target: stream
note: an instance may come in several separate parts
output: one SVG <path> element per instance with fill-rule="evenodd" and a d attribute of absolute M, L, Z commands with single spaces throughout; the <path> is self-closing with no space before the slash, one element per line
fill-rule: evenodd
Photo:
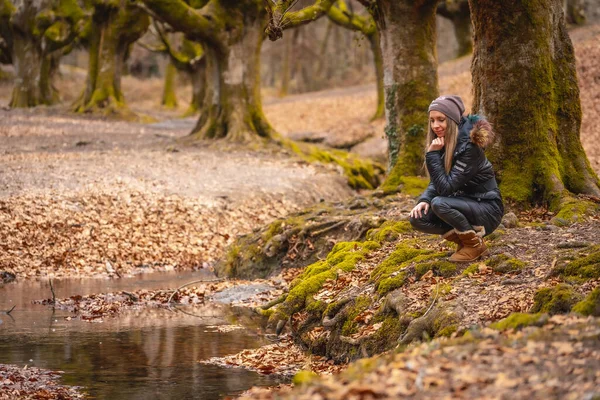
<path fill-rule="evenodd" d="M 42 305 L 31 304 L 33 300 L 51 298 L 49 281 L 8 284 L 0 287 L 0 311 L 16 307 L 10 315 L 0 314 L 0 363 L 32 366 L 65 372 L 61 380 L 63 384 L 79 386 L 92 398 L 103 399 L 215 399 L 237 395 L 255 385 L 276 385 L 278 379 L 243 370 L 202 364 L 198 362 L 213 357 L 233 354 L 247 348 L 254 348 L 269 343 L 258 334 L 259 326 L 246 325 L 246 329 L 224 333 L 217 330 L 214 326 L 240 324 L 240 319 L 229 306 L 211 304 L 193 308 L 194 316 L 163 309 L 132 310 L 100 323 L 65 319 L 74 315 Z M 203 272 L 185 273 L 151 273 L 117 280 L 95 279 L 69 279 L 54 281 L 56 298 L 124 290 L 131 291 L 142 289 L 174 288 L 203 277 Z"/>

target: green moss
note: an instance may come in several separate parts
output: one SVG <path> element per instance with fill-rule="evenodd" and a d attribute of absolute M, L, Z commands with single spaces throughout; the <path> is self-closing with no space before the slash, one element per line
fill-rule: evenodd
<path fill-rule="evenodd" d="M 310 313 L 315 313 L 321 315 L 327 309 L 328 305 L 324 302 L 319 300 L 320 301 L 314 301 L 309 304 L 306 308 L 306 311 Z"/>
<path fill-rule="evenodd" d="M 313 382 L 319 378 L 319 375 L 312 371 L 304 370 L 300 370 L 302 371 L 297 372 L 292 379 L 292 383 L 296 386 L 299 386 L 312 383 Z"/>
<path fill-rule="evenodd" d="M 477 273 L 479 270 L 479 265 L 478 263 L 474 263 L 470 265 L 462 272 L 463 277 L 464 276 L 466 276 Z"/>
<path fill-rule="evenodd" d="M 369 354 L 378 354 L 396 346 L 397 340 L 406 328 L 406 325 L 403 325 L 397 316 L 393 315 L 387 315 L 382 321 L 381 327 L 372 335 L 368 338 L 364 345 Z"/>
<path fill-rule="evenodd" d="M 377 289 L 380 295 L 384 295 L 398 288 L 403 286 L 406 281 L 407 276 L 408 276 L 407 272 L 403 271 L 396 274 L 386 278 L 382 279 L 378 282 Z"/>
<path fill-rule="evenodd" d="M 548 313 L 552 315 L 568 313 L 576 302 L 580 301 L 580 296 L 573 290 L 571 286 L 564 284 L 560 284 L 553 287 L 539 289 L 534 296 L 534 304 L 531 309 L 531 312 L 536 313 L 540 312 L 544 313 Z"/>
<path fill-rule="evenodd" d="M 519 271 L 526 267 L 527 263 L 520 260 L 514 258 L 510 258 L 492 268 L 494 272 L 501 273 L 505 273 Z"/>
<path fill-rule="evenodd" d="M 271 309 L 264 310 L 259 307 L 254 310 L 260 315 L 269 318 L 273 315 L 274 311 L 275 311 L 274 308 L 269 308 Z"/>
<path fill-rule="evenodd" d="M 418 278 L 425 274 L 428 270 L 433 270 L 437 275 L 450 276 L 454 274 L 456 270 L 456 266 L 450 262 L 439 259 L 446 256 L 446 252 L 435 252 L 429 249 L 421 249 L 414 247 L 410 241 L 407 241 L 399 244 L 393 252 L 379 265 L 374 269 L 371 275 L 371 281 L 376 283 L 377 291 L 382 295 L 403 285 L 409 273 L 408 267 L 414 267 L 415 274 Z"/>
<path fill-rule="evenodd" d="M 506 273 L 510 272 L 519 271 L 526 267 L 527 263 L 517 259 L 512 258 L 505 254 L 501 254 L 490 257 L 484 264 L 491 267 L 494 272 L 499 273 Z"/>
<path fill-rule="evenodd" d="M 457 314 L 446 309 L 442 309 L 439 313 L 435 314 L 435 317 L 432 324 L 433 332 L 432 332 L 434 337 L 449 336 L 457 330 L 459 321 Z"/>
<path fill-rule="evenodd" d="M 450 337 L 453 333 L 457 331 L 458 327 L 455 323 L 451 325 L 445 326 L 445 327 L 441 329 L 436 333 L 436 337 Z"/>
<path fill-rule="evenodd" d="M 387 241 L 392 241 L 397 239 L 400 234 L 404 234 L 413 231 L 411 224 L 407 221 L 385 221 L 379 228 L 372 229 L 367 232 L 367 239 L 370 240 L 381 243 Z"/>
<path fill-rule="evenodd" d="M 290 286 L 290 290 L 285 302 L 278 307 L 285 310 L 285 314 L 290 315 L 300 310 L 308 305 L 308 301 L 316 294 L 327 280 L 336 278 L 338 271 L 348 272 L 354 269 L 357 263 L 365 258 L 365 255 L 374 250 L 379 248 L 379 244 L 371 241 L 365 242 L 345 242 L 337 243 L 328 255 L 326 259 L 315 263 L 307 267 L 303 273 L 298 278 L 294 280 Z"/>
<path fill-rule="evenodd" d="M 556 225 L 561 226 L 572 223 L 579 222 L 585 222 L 587 216 L 594 214 L 598 211 L 598 205 L 592 202 L 579 200 L 568 196 L 567 199 L 563 201 L 558 212 L 551 222 Z"/>
<path fill-rule="evenodd" d="M 425 178 L 417 176 L 406 176 L 399 175 L 395 176 L 390 176 L 386 179 L 385 183 L 380 186 L 380 189 L 383 190 L 384 194 L 390 194 L 400 192 L 415 197 L 420 195 L 427 187 L 429 183 L 429 180 Z"/>
<path fill-rule="evenodd" d="M 328 164 L 332 163 L 341 166 L 348 181 L 348 185 L 355 189 L 373 189 L 379 185 L 380 181 L 380 176 L 383 172 L 384 168 L 375 161 L 361 159 L 355 155 L 342 150 L 324 150 L 315 145 L 299 144 L 289 140 L 284 139 L 280 141 L 282 145 L 297 154 L 306 161 L 310 163 L 317 162 Z"/>
<path fill-rule="evenodd" d="M 347 336 L 357 332 L 358 324 L 354 320 L 357 316 L 368 308 L 371 304 L 373 300 L 370 296 L 360 296 L 356 298 L 353 304 L 348 311 L 346 319 L 341 331 L 342 335 Z"/>
<path fill-rule="evenodd" d="M 542 320 L 542 314 L 540 313 L 535 314 L 521 313 L 514 313 L 509 316 L 497 322 L 490 325 L 491 328 L 502 331 L 509 329 L 514 329 L 516 330 L 525 327 L 533 325 L 538 325 Z"/>
<path fill-rule="evenodd" d="M 573 307 L 572 311 L 586 316 L 590 316 L 600 317 L 600 287 L 595 288 L 585 299 L 578 303 Z"/>
<path fill-rule="evenodd" d="M 484 238 L 488 241 L 494 241 L 506 234 L 506 231 L 502 229 L 497 229 L 489 235 Z"/>
<path fill-rule="evenodd" d="M 559 274 L 567 278 L 576 278 L 586 280 L 600 278 L 600 244 L 586 249 L 580 252 L 581 257 L 569 262 L 565 265 L 561 264 L 557 266 L 554 272 Z"/>
<path fill-rule="evenodd" d="M 445 260 L 438 260 L 434 261 L 421 263 L 415 265 L 415 272 L 419 280 L 425 273 L 431 270 L 437 275 L 445 277 L 449 277 L 454 275 L 457 268 L 456 264 Z M 437 253 L 431 257 L 436 257 L 445 256 L 445 253 Z"/>

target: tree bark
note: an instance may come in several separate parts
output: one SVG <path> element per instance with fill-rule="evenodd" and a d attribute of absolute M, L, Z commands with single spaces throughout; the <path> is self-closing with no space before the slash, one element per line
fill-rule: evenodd
<path fill-rule="evenodd" d="M 112 7 L 98 6 L 94 9 L 93 20 L 93 28 L 90 40 L 88 72 L 85 92 L 74 106 L 76 112 L 99 112 L 106 115 L 132 116 L 131 112 L 127 109 L 121 87 L 121 77 L 124 64 L 128 55 L 130 45 L 138 39 L 146 30 L 149 24 L 149 17 L 141 10 L 128 5 L 121 0 L 121 7 Z"/>
<path fill-rule="evenodd" d="M 204 59 L 198 62 L 193 69 L 188 72 L 192 86 L 192 98 L 189 106 L 187 110 L 184 114 L 184 116 L 189 116 L 197 114 L 200 109 L 201 111 L 206 95 L 206 73 L 207 75 L 206 66 L 206 60 Z"/>
<path fill-rule="evenodd" d="M 279 92 L 279 96 L 282 97 L 287 96 L 289 92 L 289 85 L 291 78 L 291 59 L 293 47 L 291 38 L 283 38 L 284 46 L 284 51 L 281 69 L 282 73 L 281 82 L 281 86 Z"/>
<path fill-rule="evenodd" d="M 383 58 L 380 43 L 380 37 L 379 33 L 376 29 L 375 32 L 371 35 L 368 38 L 373 56 L 373 60 L 376 74 L 377 102 L 376 110 L 372 118 L 372 120 L 378 119 L 384 117 L 385 113 L 385 96 L 384 81 Z"/>
<path fill-rule="evenodd" d="M 177 107 L 177 99 L 175 89 L 177 74 L 177 70 L 173 63 L 169 62 L 166 67 L 165 74 L 164 86 L 161 104 L 165 107 L 173 109 Z"/>
<path fill-rule="evenodd" d="M 40 74 L 43 56 L 41 50 L 34 41 L 23 34 L 17 34 L 13 36 L 13 53 L 12 57 L 15 74 L 15 80 L 11 100 L 9 104 L 10 108 L 19 108 L 34 107 L 38 105 L 44 104 L 40 88 Z"/>
<path fill-rule="evenodd" d="M 379 0 L 378 5 L 378 16 L 376 20 L 380 34 L 383 60 L 386 119 L 385 133 L 388 139 L 389 159 L 388 176 L 383 185 L 384 190 L 394 190 L 401 182 L 402 176 L 413 176 L 422 174 L 425 140 L 428 124 L 427 107 L 438 95 L 437 61 L 436 44 L 436 25 L 435 16 L 437 0 L 422 1 L 402 0 Z"/>
<path fill-rule="evenodd" d="M 581 109 L 573 48 L 566 29 L 561 0 L 548 0 L 536 2 L 521 0 L 508 0 L 501 3 L 494 0 L 470 0 L 474 31 L 474 53 L 472 67 L 474 94 L 474 110 L 486 115 L 494 125 L 498 137 L 488 156 L 494 163 L 503 197 L 520 204 L 535 203 L 549 204 L 553 208 L 559 208 L 567 192 L 600 195 L 599 182 L 586 157 L 580 142 Z"/>
<path fill-rule="evenodd" d="M 469 12 L 465 12 L 456 14 L 452 19 L 453 24 L 456 38 L 458 44 L 457 57 L 460 57 L 471 54 L 473 50 L 473 44 L 471 28 L 471 18 Z"/>
<path fill-rule="evenodd" d="M 202 115 L 192 133 L 195 137 L 208 139 L 221 138 L 241 142 L 247 142 L 255 140 L 260 137 L 269 138 L 275 133 L 263 115 L 260 91 L 260 51 L 263 40 L 263 34 L 266 24 L 266 18 L 259 18 L 252 21 L 246 21 L 243 27 L 243 32 L 236 37 L 237 41 L 231 42 L 225 52 L 221 52 L 213 48 L 207 48 L 205 56 L 207 63 L 207 87 Z"/>

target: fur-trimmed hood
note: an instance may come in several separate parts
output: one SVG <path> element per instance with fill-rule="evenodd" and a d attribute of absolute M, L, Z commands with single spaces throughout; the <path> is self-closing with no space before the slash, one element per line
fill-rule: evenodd
<path fill-rule="evenodd" d="M 459 127 L 459 133 L 458 142 L 462 144 L 466 144 L 466 142 L 470 142 L 483 149 L 484 149 L 493 143 L 495 135 L 491 124 L 483 116 L 475 115 L 469 115 L 462 118 Z"/>

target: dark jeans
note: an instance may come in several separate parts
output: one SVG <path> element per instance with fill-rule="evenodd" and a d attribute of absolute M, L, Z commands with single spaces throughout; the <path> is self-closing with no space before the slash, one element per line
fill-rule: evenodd
<path fill-rule="evenodd" d="M 454 228 L 455 229 L 462 232 L 473 229 L 473 226 L 484 226 L 486 235 L 490 234 L 497 228 L 501 221 L 504 211 L 501 201 L 493 200 L 486 200 L 478 201 L 475 199 L 467 197 L 447 197 L 437 196 L 431 201 L 429 211 L 420 218 L 410 218 L 410 222 L 414 229 L 431 234 L 443 234 Z"/>

